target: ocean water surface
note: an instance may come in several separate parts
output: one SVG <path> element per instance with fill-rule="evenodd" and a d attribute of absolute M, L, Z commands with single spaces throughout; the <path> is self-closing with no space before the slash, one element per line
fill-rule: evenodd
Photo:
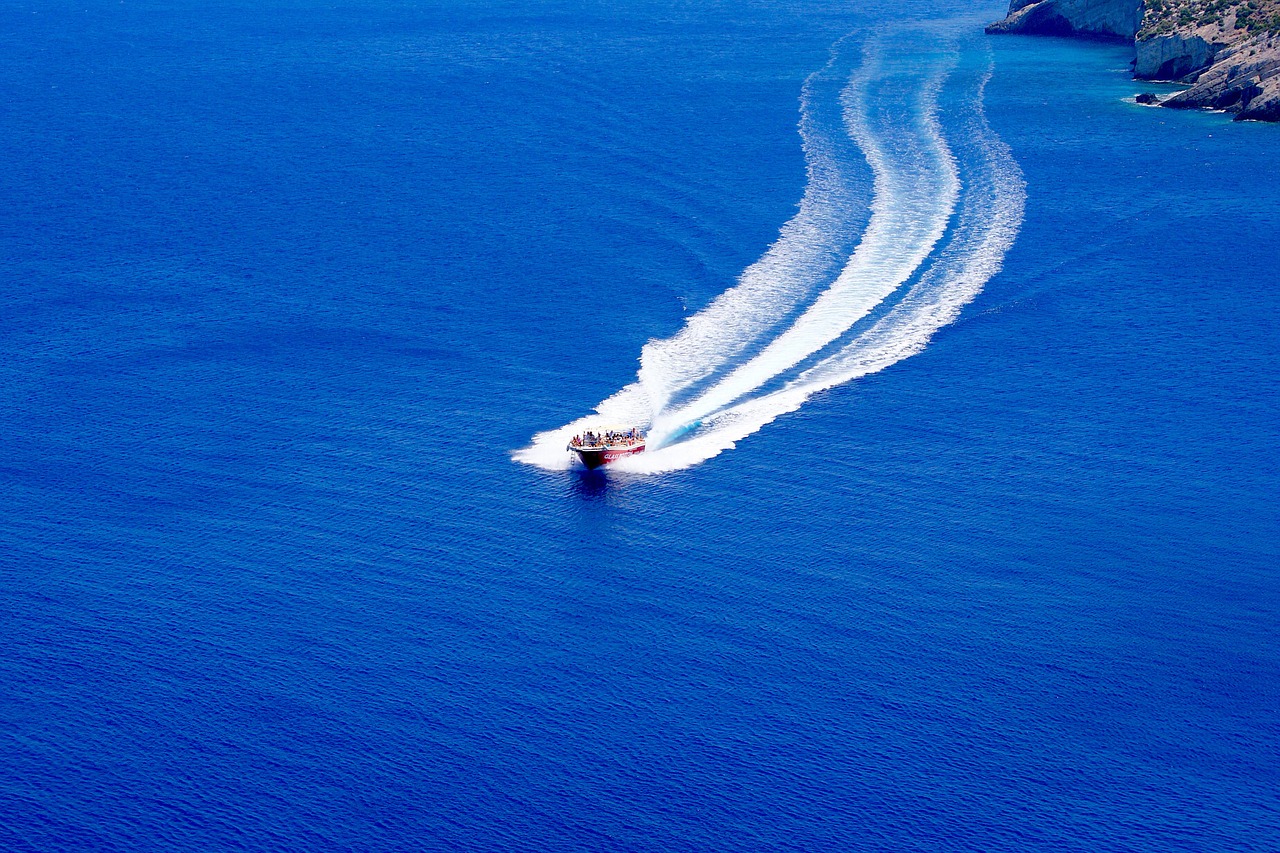
<path fill-rule="evenodd" d="M 1273 851 L 1280 848 L 1280 461 L 1276 259 L 1280 250 L 1280 128 L 1135 106 L 1125 47 L 980 34 L 1004 8 L 947 3 L 565 1 L 16 2 L 0 10 L 0 279 L 4 285 L 0 398 L 0 850 Z M 590 474 L 570 465 L 563 438 L 599 417 L 644 422 L 661 447 L 618 468 Z"/>

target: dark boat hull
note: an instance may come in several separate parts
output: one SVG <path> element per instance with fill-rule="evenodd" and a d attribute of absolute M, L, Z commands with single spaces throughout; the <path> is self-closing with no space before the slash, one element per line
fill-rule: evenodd
<path fill-rule="evenodd" d="M 593 470 L 620 458 L 644 452 L 645 446 L 642 444 L 630 446 L 600 447 L 588 448 L 569 446 L 576 453 L 587 468 Z"/>

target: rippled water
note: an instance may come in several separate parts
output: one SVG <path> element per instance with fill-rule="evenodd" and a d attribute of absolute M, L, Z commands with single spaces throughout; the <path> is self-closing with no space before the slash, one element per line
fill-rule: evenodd
<path fill-rule="evenodd" d="M 1280 846 L 1275 748 L 1280 732 L 1277 307 L 1278 128 L 1135 107 L 1121 47 L 979 35 L 1002 10 L 865 4 L 297 3 L 22 3 L 2 9 L 0 266 L 4 279 L 0 563 L 0 849 L 855 850 L 1273 850 Z M 567 466 L 562 434 L 597 409 L 650 423 L 666 445 L 621 469 L 588 474 Z"/>

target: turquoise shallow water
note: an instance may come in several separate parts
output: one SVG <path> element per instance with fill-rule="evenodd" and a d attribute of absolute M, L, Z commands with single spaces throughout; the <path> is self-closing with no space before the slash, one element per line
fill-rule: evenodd
<path fill-rule="evenodd" d="M 839 4 L 312 3 L 253 5 L 23 3 L 0 12 L 4 50 L 0 262 L 4 283 L 0 561 L 0 846 L 7 849 L 846 850 L 1273 850 L 1280 846 L 1275 751 L 1280 724 L 1276 362 L 1277 128 L 1134 107 L 1123 48 L 978 34 L 997 14 L 921 3 L 890 27 L 876 8 Z M 750 303 L 778 318 L 748 343 L 719 337 L 653 376 L 675 412 L 762 353 L 813 306 L 861 246 L 880 247 L 885 270 L 914 242 L 925 258 L 866 318 L 791 368 L 771 359 L 735 416 L 698 427 L 707 444 L 662 472 L 583 473 L 512 460 L 534 435 L 572 422 L 634 381 L 644 345 L 672 339 L 767 254 L 804 199 L 826 212 L 786 243 L 794 304 Z M 870 342 L 869 332 L 924 285 L 937 270 L 939 299 L 973 291 L 910 358 L 888 358 L 910 323 Z M 823 385 L 785 412 L 771 395 L 859 340 L 879 369 Z M 998 214 L 1013 223 L 990 275 L 958 275 Z M 877 200 L 894 225 L 879 244 L 868 238 Z M 865 152 L 884 147 L 882 174 Z"/>

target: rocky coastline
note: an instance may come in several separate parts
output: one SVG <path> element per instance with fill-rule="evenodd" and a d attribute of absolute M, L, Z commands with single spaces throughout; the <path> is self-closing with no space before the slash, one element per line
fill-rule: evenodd
<path fill-rule="evenodd" d="M 989 34 L 1017 33 L 1083 37 L 1134 44 L 1134 71 L 1136 79 L 1184 83 L 1189 87 L 1169 97 L 1144 96 L 1144 101 L 1171 108 L 1209 108 L 1233 113 L 1237 120 L 1280 121 L 1280 0 L 1012 0 L 1007 18 L 986 27 Z"/>

